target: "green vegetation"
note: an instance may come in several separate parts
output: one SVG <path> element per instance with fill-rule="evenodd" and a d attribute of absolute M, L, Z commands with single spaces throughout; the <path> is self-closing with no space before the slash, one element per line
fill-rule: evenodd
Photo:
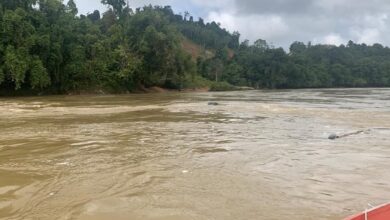
<path fill-rule="evenodd" d="M 183 16 L 174 13 L 170 7 L 148 6 L 133 10 L 126 5 L 124 0 L 101 0 L 111 8 L 103 13 L 96 11 L 87 15 L 78 15 L 78 9 L 73 0 L 69 0 L 66 5 L 59 0 L 0 0 L 0 94 L 11 94 L 22 92 L 29 94 L 46 93 L 61 93 L 104 90 L 110 92 L 135 91 L 139 89 L 156 86 L 173 89 L 208 87 L 215 91 L 235 89 L 232 85 L 259 88 L 353 87 L 390 86 L 390 49 L 379 44 L 371 46 L 350 42 L 346 45 L 339 46 L 306 44 L 299 42 L 292 43 L 289 54 L 281 48 L 272 48 L 263 39 L 251 44 L 246 41 L 240 43 L 240 33 L 230 33 L 214 22 L 206 23 L 201 18 L 196 20 L 186 12 Z"/>

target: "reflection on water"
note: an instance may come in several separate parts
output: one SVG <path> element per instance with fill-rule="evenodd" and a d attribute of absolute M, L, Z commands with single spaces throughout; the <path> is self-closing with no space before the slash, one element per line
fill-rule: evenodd
<path fill-rule="evenodd" d="M 262 91 L 213 93 L 180 93 L 110 96 L 86 96 L 19 98 L 0 98 L 0 219 L 43 219 L 108 220 L 115 219 L 156 220 L 219 219 L 223 220 L 248 219 L 286 219 L 294 220 L 325 219 L 338 219 L 365 208 L 367 203 L 379 204 L 390 200 L 390 174 L 388 170 L 390 159 L 390 90 L 383 89 Z M 360 130 L 366 131 L 361 134 L 334 141 L 326 139 L 330 133 L 343 134 Z M 220 106 L 207 106 L 208 101 L 218 101 Z"/>

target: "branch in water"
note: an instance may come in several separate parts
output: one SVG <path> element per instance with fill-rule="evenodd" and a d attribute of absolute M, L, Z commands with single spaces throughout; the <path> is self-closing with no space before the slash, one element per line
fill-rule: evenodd
<path fill-rule="evenodd" d="M 334 134 L 330 135 L 328 139 L 333 140 L 342 138 L 354 135 L 358 135 L 359 134 L 364 133 L 364 130 L 361 130 L 356 132 L 350 133 L 349 133 L 342 135 L 338 135 Z"/>

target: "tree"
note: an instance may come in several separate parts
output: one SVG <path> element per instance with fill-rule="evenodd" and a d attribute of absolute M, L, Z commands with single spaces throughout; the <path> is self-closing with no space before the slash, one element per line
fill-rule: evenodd
<path fill-rule="evenodd" d="M 25 10 L 28 10 L 32 8 L 32 6 L 36 4 L 38 0 L 1 0 L 0 3 L 2 6 L 3 4 L 4 9 L 14 10 L 18 8 L 21 8 Z"/>
<path fill-rule="evenodd" d="M 269 49 L 269 45 L 268 44 L 265 40 L 259 39 L 254 42 L 254 47 L 262 51 L 264 51 L 268 49 Z"/>
<path fill-rule="evenodd" d="M 244 69 L 242 66 L 235 62 L 228 64 L 227 67 L 226 67 L 222 77 L 222 80 L 226 81 L 229 83 L 233 85 L 245 86 L 246 85 L 246 81 L 242 76 L 243 72 L 244 74 Z"/>
<path fill-rule="evenodd" d="M 41 61 L 38 57 L 34 57 L 30 63 L 31 67 L 30 68 L 30 74 L 31 88 L 34 89 L 42 89 L 46 87 L 51 83 L 49 75 L 46 69 Z"/>
<path fill-rule="evenodd" d="M 229 57 L 229 52 L 227 48 L 225 47 L 217 49 L 215 56 L 215 58 L 216 58 L 222 61 L 223 62 L 224 62 L 228 61 Z"/>
<path fill-rule="evenodd" d="M 69 0 L 67 4 L 67 12 L 73 14 L 74 16 L 78 14 L 78 9 L 74 1 L 75 0 Z"/>
<path fill-rule="evenodd" d="M 100 20 L 101 18 L 100 12 L 97 10 L 95 10 L 92 14 L 88 14 L 87 16 L 92 22 L 96 22 Z"/>
<path fill-rule="evenodd" d="M 187 21 L 187 19 L 190 15 L 191 14 L 187 11 L 185 11 L 184 14 L 184 20 Z"/>
<path fill-rule="evenodd" d="M 102 23 L 102 27 L 104 31 L 105 32 L 107 33 L 110 28 L 116 24 L 116 16 L 113 10 L 111 9 L 110 9 L 103 14 Z"/>
<path fill-rule="evenodd" d="M 203 18 L 199 18 L 198 20 L 198 24 L 202 27 L 206 26 L 205 25 L 204 20 Z"/>
<path fill-rule="evenodd" d="M 65 3 L 61 0 L 0 0 L 0 90 L 10 93 L 14 90 L 22 89 L 28 92 L 35 93 L 42 90 L 57 93 L 64 93 L 77 90 L 105 90 L 119 92 L 131 91 L 145 87 L 158 86 L 175 89 L 181 89 L 187 86 L 191 87 L 222 84 L 227 89 L 226 82 L 235 85 L 263 88 L 349 87 L 360 86 L 390 86 L 390 48 L 379 44 L 369 45 L 350 42 L 345 46 L 326 45 L 297 42 L 292 43 L 288 54 L 281 48 L 276 48 L 270 45 L 264 40 L 259 39 L 252 44 L 248 41 L 240 41 L 240 33 L 236 32 L 231 33 L 215 22 L 205 23 L 201 17 L 197 22 L 187 11 L 184 16 L 175 14 L 170 6 L 146 6 L 133 12 L 125 0 L 102 0 L 102 3 L 110 7 L 101 15 L 96 9 L 92 14 L 77 16 L 78 12 L 75 0 L 70 0 Z"/>
<path fill-rule="evenodd" d="M 15 85 L 16 90 L 20 89 L 22 85 L 25 81 L 25 75 L 28 69 L 28 59 L 27 52 L 24 47 L 18 50 L 11 46 L 8 46 L 5 55 L 5 65 L 6 71 Z"/>
<path fill-rule="evenodd" d="M 0 68 L 0 85 L 4 82 L 5 78 L 5 76 L 2 68 Z"/>
<path fill-rule="evenodd" d="M 101 2 L 105 5 L 109 5 L 113 8 L 114 12 L 118 17 L 122 15 L 123 10 L 126 5 L 126 4 L 125 0 L 101 0 Z"/>
<path fill-rule="evenodd" d="M 231 41 L 229 42 L 228 46 L 233 49 L 238 49 L 240 44 L 240 33 L 236 31 L 234 32 L 233 32 Z"/>
<path fill-rule="evenodd" d="M 304 53 L 307 47 L 306 46 L 303 42 L 297 42 L 297 41 L 292 44 L 291 43 L 290 50 L 290 54 L 294 55 L 298 55 Z"/>

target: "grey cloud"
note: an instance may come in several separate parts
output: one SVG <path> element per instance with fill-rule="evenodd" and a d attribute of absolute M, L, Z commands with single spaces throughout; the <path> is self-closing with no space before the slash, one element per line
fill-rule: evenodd
<path fill-rule="evenodd" d="M 243 38 L 254 40 L 261 38 L 273 43 L 277 46 L 282 46 L 287 49 L 289 44 L 296 40 L 305 42 L 312 41 L 316 43 L 345 43 L 349 40 L 371 44 L 377 42 L 387 45 L 390 45 L 390 24 L 390 0 L 211 0 L 131 0 L 131 4 L 135 7 L 139 7 L 148 4 L 171 5 L 178 7 L 182 11 L 184 10 L 201 12 L 208 21 L 215 20 L 219 22 L 230 31 L 237 31 L 241 32 Z M 104 10 L 104 7 L 100 6 L 100 0 L 76 0 L 81 6 L 81 13 L 97 7 Z"/>
<path fill-rule="evenodd" d="M 248 14 L 257 14 L 261 13 L 270 14 L 276 13 L 277 14 L 291 14 L 304 13 L 308 12 L 311 8 L 313 1 L 311 0 L 254 0 L 235 0 L 235 4 L 239 13 Z"/>
<path fill-rule="evenodd" d="M 387 12 L 390 8 L 390 1 L 386 0 L 234 0 L 236 9 L 237 7 L 237 12 L 241 14 L 250 14 L 252 13 L 257 14 L 261 13 L 272 14 L 300 14 L 304 15 L 308 14 L 312 15 L 331 14 L 335 14 L 347 16 L 358 14 L 368 14 L 382 12 Z"/>
<path fill-rule="evenodd" d="M 259 38 L 263 38 L 278 45 L 288 48 L 289 44 L 296 40 L 305 42 L 312 41 L 316 43 L 333 43 L 337 44 L 342 43 L 346 43 L 349 39 L 357 42 L 370 44 L 377 42 L 390 46 L 390 41 L 387 37 L 390 33 L 390 0 L 282 0 L 234 0 L 234 5 L 222 5 L 218 12 L 209 17 L 220 21 L 223 25 L 240 31 L 243 37 L 252 40 Z M 279 22 L 272 22 L 272 17 L 277 17 Z M 230 16 L 233 19 L 226 19 Z"/>

